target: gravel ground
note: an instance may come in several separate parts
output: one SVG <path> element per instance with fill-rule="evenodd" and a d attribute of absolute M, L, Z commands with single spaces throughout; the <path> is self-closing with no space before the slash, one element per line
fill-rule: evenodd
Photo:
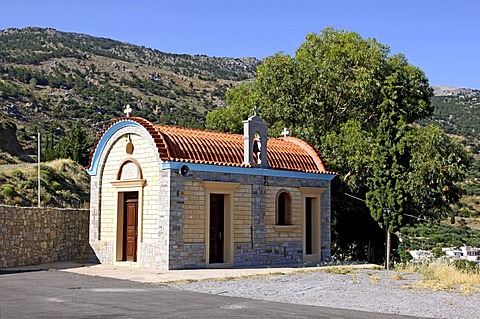
<path fill-rule="evenodd" d="M 213 294 L 289 303 L 351 309 L 383 313 L 409 315 L 420 317 L 441 318 L 480 318 L 480 293 L 467 295 L 457 292 L 431 291 L 410 287 L 420 278 L 414 274 L 402 274 L 402 279 L 394 279 L 396 273 L 391 271 L 367 270 L 356 270 L 347 274 L 334 274 L 322 272 L 304 272 L 287 275 L 274 275 L 259 277 L 225 280 L 202 281 L 182 284 L 170 284 L 171 288 Z"/>

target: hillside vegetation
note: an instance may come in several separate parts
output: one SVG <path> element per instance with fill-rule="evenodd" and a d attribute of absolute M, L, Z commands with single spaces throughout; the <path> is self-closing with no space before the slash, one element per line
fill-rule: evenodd
<path fill-rule="evenodd" d="M 227 89 L 239 82 L 252 78 L 260 61 L 253 58 L 220 58 L 163 53 L 159 51 L 108 39 L 79 34 L 62 32 L 51 29 L 27 28 L 0 30 L 0 111 L 14 121 L 18 128 L 18 138 L 24 146 L 31 147 L 38 126 L 41 132 L 47 132 L 57 137 L 64 136 L 73 122 L 83 119 L 91 137 L 108 121 L 123 114 L 124 105 L 130 104 L 134 110 L 133 115 L 143 117 L 155 122 L 194 127 L 204 127 L 205 112 L 224 105 L 224 94 Z"/>
<path fill-rule="evenodd" d="M 40 174 L 41 192 L 41 198 L 42 206 L 61 207 L 88 207 L 89 197 L 89 186 L 90 180 L 83 167 L 71 160 L 57 160 L 41 164 Z M 9 205 L 28 206 L 38 206 L 38 167 L 34 164 L 20 164 L 18 165 L 8 165 L 0 166 L 0 203 Z"/>
<path fill-rule="evenodd" d="M 435 109 L 434 114 L 430 120 L 441 124 L 445 131 L 461 141 L 462 144 L 473 154 L 474 160 L 469 169 L 465 183 L 465 194 L 462 200 L 461 207 L 459 207 L 458 215 L 469 221 L 469 226 L 476 228 L 480 228 L 480 221 L 469 219 L 471 217 L 480 217 L 480 90 L 433 86 L 435 95 L 432 100 Z"/>

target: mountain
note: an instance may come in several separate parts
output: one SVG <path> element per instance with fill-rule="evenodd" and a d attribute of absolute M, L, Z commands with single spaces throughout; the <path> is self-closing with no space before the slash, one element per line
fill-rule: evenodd
<path fill-rule="evenodd" d="M 465 190 L 466 194 L 463 196 L 459 211 L 461 217 L 469 218 L 473 216 L 480 217 L 480 90 L 464 88 L 437 86 L 432 86 L 435 95 L 431 101 L 435 108 L 434 115 L 427 122 L 435 121 L 444 127 L 445 131 L 460 140 L 463 145 L 472 152 L 474 159 L 467 173 L 467 178 L 465 182 Z"/>
<path fill-rule="evenodd" d="M 45 139 L 49 140 L 63 138 L 80 120 L 92 139 L 109 120 L 123 115 L 123 109 L 129 103 L 133 109 L 132 115 L 143 117 L 155 123 L 177 124 L 182 126 L 202 128 L 205 122 L 205 114 L 211 110 L 225 105 L 225 91 L 242 81 L 254 80 L 257 66 L 263 61 L 253 58 L 222 58 L 197 55 L 173 54 L 109 39 L 48 29 L 30 28 L 0 30 L 0 164 L 21 162 L 35 155 L 37 128 Z M 434 115 L 424 123 L 435 121 L 442 125 L 448 133 L 457 137 L 474 154 L 475 159 L 466 182 L 467 200 L 462 208 L 467 216 L 471 212 L 480 212 L 480 90 L 440 86 L 433 86 L 435 94 L 432 100 L 435 110 Z M 6 143 L 15 149 L 7 150 Z"/>
<path fill-rule="evenodd" d="M 227 89 L 240 82 L 253 79 L 258 65 L 262 62 L 254 58 L 221 58 L 196 55 L 172 54 L 113 40 L 74 33 L 68 33 L 55 30 L 29 27 L 21 29 L 8 29 L 0 31 L 0 112 L 17 125 L 19 141 L 28 149 L 32 149 L 37 128 L 43 133 L 52 134 L 57 137 L 64 136 L 74 123 L 81 119 L 92 137 L 110 119 L 123 115 L 123 107 L 129 103 L 134 110 L 132 114 L 143 117 L 158 123 L 176 124 L 193 127 L 204 127 L 205 113 L 224 104 L 224 95 Z"/>
<path fill-rule="evenodd" d="M 440 86 L 432 86 L 435 95 L 432 101 L 435 108 L 433 119 L 442 124 L 447 132 L 452 134 L 463 135 L 476 139 L 480 139 L 480 90 Z"/>

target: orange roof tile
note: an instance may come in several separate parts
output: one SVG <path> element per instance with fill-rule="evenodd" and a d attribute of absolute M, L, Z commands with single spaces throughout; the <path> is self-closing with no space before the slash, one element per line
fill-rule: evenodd
<path fill-rule="evenodd" d="M 252 166 L 243 163 L 243 136 L 239 134 L 224 133 L 172 126 L 153 124 L 143 118 L 133 117 L 123 117 L 114 120 L 107 124 L 95 143 L 90 159 L 91 160 L 99 139 L 108 128 L 119 121 L 128 120 L 134 121 L 142 125 L 151 135 L 158 149 L 160 158 L 164 161 L 173 161 L 191 163 L 246 167 Z M 309 144 L 299 139 L 292 137 L 284 137 L 280 138 L 269 138 L 267 146 L 269 169 L 301 171 L 303 172 L 331 174 L 316 150 Z"/>

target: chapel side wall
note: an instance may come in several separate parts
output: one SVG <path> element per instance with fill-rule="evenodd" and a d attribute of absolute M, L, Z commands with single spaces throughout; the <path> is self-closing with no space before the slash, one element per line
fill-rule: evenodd
<path fill-rule="evenodd" d="M 320 206 L 321 212 L 321 255 L 322 261 L 331 261 L 331 184 L 332 183 L 328 182 L 328 187 L 324 187 L 327 189 L 322 193 Z"/>
<path fill-rule="evenodd" d="M 302 208 L 300 188 L 321 188 L 326 190 L 320 195 L 321 243 L 321 261 L 327 261 L 331 260 L 330 219 L 331 214 L 330 207 L 330 196 L 331 181 L 297 179 L 295 178 L 267 177 L 268 186 L 264 186 L 265 179 L 258 177 L 250 177 L 249 180 L 252 184 L 252 222 L 254 243 L 248 242 L 235 242 L 235 267 L 254 266 L 273 266 L 303 264 L 302 222 Z M 287 190 L 292 197 L 291 208 L 293 229 L 287 231 L 276 229 L 275 224 L 276 195 L 281 190 Z"/>
<path fill-rule="evenodd" d="M 252 185 L 246 184 L 242 184 L 235 190 L 234 197 L 234 243 L 246 243 L 251 242 L 251 238 L 252 232 L 251 233 L 252 219 Z"/>
<path fill-rule="evenodd" d="M 63 261 L 73 261 L 82 262 L 86 260 L 88 248 L 88 209 L 68 209 L 45 207 L 40 208 L 34 207 L 19 207 L 0 205 L 0 268 L 16 267 Z"/>
<path fill-rule="evenodd" d="M 321 260 L 330 260 L 331 255 L 330 246 L 330 181 L 309 180 L 288 178 L 268 177 L 268 185 L 264 186 L 265 180 L 263 176 L 245 175 L 205 172 L 192 172 L 191 176 L 185 177 L 178 174 L 172 174 L 170 232 L 170 269 L 195 268 L 206 268 L 205 219 L 205 190 L 201 181 L 215 181 L 229 183 L 241 183 L 234 193 L 234 245 L 233 250 L 235 267 L 256 266 L 284 265 L 299 264 L 303 263 L 302 223 L 302 212 L 300 187 L 325 188 L 320 200 L 321 236 Z M 275 230 L 275 216 L 276 196 L 279 190 L 287 190 L 292 196 L 292 217 L 293 231 L 281 231 Z"/>
<path fill-rule="evenodd" d="M 172 171 L 170 178 L 170 205 L 169 268 L 172 269 L 182 269 L 205 268 L 206 264 L 205 253 L 206 249 L 205 238 L 205 190 L 199 180 L 191 176 L 185 177 Z"/>
<path fill-rule="evenodd" d="M 206 191 L 201 181 L 191 179 L 183 177 L 176 176 L 172 185 L 176 191 L 172 191 L 172 203 L 177 203 L 172 207 L 171 214 L 171 224 L 170 228 L 172 237 L 170 240 L 170 262 L 171 268 L 177 269 L 194 268 L 204 268 L 206 265 L 205 213 L 206 209 L 205 205 Z M 251 215 L 252 207 L 252 186 L 248 185 L 241 185 L 235 190 L 233 198 L 235 211 L 234 216 L 234 242 L 246 242 L 250 241 L 251 235 L 251 231 L 250 227 L 252 223 Z"/>
<path fill-rule="evenodd" d="M 99 191 L 92 193 L 92 200 L 98 202 L 98 205 L 94 205 L 91 210 L 91 236 L 90 241 L 92 248 L 92 256 L 102 263 L 111 264 L 116 263 L 117 226 L 118 192 L 137 191 L 144 196 L 139 199 L 139 226 L 140 239 L 137 245 L 137 263 L 143 267 L 168 268 L 168 198 L 162 200 L 163 193 L 169 191 L 168 182 L 168 172 L 160 170 L 158 156 L 149 139 L 142 130 L 131 128 L 127 131 L 119 131 L 111 139 L 109 151 L 104 157 L 101 169 L 97 176 L 92 177 L 92 190 L 98 183 Z M 137 161 L 142 171 L 145 184 L 142 188 L 117 188 L 111 183 L 117 180 L 117 173 L 124 159 L 133 159 Z M 132 154 L 126 154 L 126 147 L 127 141 L 124 134 L 129 134 L 134 150 Z"/>
<path fill-rule="evenodd" d="M 107 259 L 103 255 L 107 253 L 106 249 L 102 249 L 99 241 L 101 217 L 100 202 L 101 193 L 100 184 L 100 175 L 91 176 L 90 199 L 89 231 L 89 240 L 88 261 L 96 263 L 100 263 L 100 259 L 105 261 Z M 97 255 L 102 255 L 100 257 Z"/>
<path fill-rule="evenodd" d="M 265 188 L 265 216 L 267 228 L 266 231 L 266 242 L 302 241 L 302 227 L 301 229 L 302 217 L 301 193 L 297 187 L 270 186 Z M 293 229 L 290 231 L 283 231 L 277 230 L 273 227 L 276 223 L 276 205 L 277 197 L 280 191 L 287 191 L 291 197 L 291 224 Z"/>

